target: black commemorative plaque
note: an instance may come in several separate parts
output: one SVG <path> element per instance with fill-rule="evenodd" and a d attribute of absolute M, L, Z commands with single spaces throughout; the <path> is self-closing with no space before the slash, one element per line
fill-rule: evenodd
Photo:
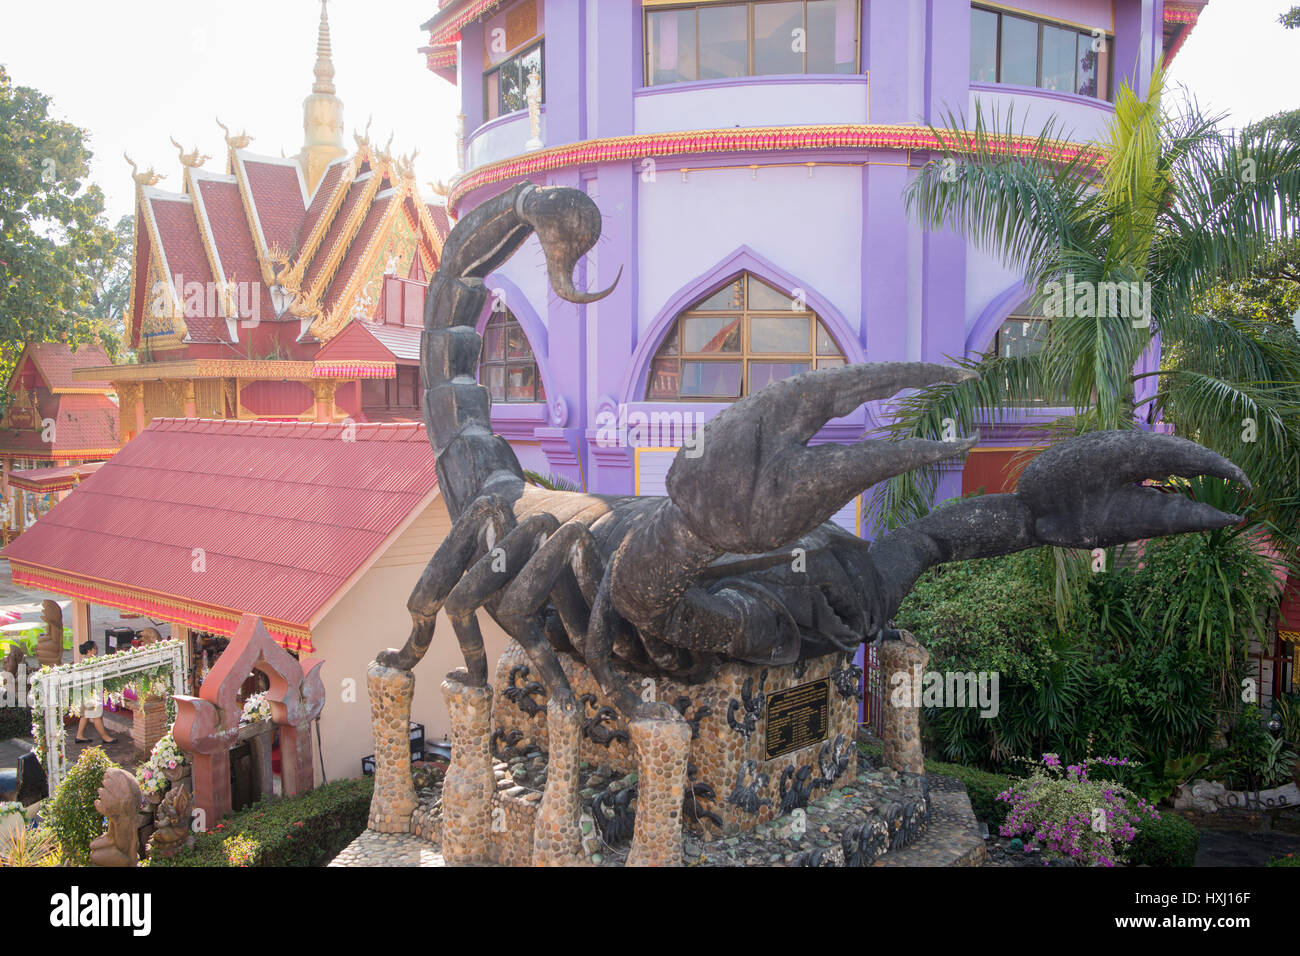
<path fill-rule="evenodd" d="M 766 759 L 771 759 L 823 741 L 828 737 L 830 679 L 822 679 L 768 695 L 766 719 Z"/>

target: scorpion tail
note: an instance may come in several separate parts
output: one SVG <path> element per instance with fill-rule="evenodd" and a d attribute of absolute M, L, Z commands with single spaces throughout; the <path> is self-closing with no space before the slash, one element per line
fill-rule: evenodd
<path fill-rule="evenodd" d="M 561 187 L 539 188 L 526 181 L 480 205 L 457 223 L 444 246 L 442 261 L 431 282 L 426 304 L 422 359 L 425 388 L 423 408 L 426 427 L 436 456 L 443 497 L 454 520 L 473 498 L 487 492 L 512 500 L 523 487 L 523 472 L 510 445 L 492 433 L 489 392 L 476 381 L 483 340 L 475 329 L 492 293 L 482 280 L 506 262 L 534 231 L 542 245 L 552 286 L 560 297 L 576 303 L 595 302 L 613 290 L 595 294 L 579 292 L 572 281 L 573 269 L 600 237 L 600 211 L 583 191 Z"/>

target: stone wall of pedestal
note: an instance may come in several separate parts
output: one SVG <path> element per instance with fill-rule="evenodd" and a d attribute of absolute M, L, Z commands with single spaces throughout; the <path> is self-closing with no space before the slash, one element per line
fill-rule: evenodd
<path fill-rule="evenodd" d="M 644 697 L 673 704 L 692 726 L 687 786 L 708 785 L 716 796 L 712 800 L 700 799 L 699 806 L 723 819 L 723 830 L 731 834 L 765 823 L 828 792 L 840 777 L 855 774 L 860 676 L 845 655 L 837 654 L 814 660 L 776 667 L 728 664 L 709 682 L 693 685 L 629 673 L 623 675 Z M 512 642 L 499 660 L 493 683 L 493 734 L 497 747 L 534 745 L 549 751 L 546 728 L 546 699 L 544 693 L 527 693 L 527 685 L 536 677 L 519 669 L 529 665 L 523 648 Z M 598 720 L 599 709 L 608 705 L 585 665 L 569 655 L 560 654 L 562 666 L 579 698 L 585 695 L 580 759 L 593 766 L 606 765 L 622 774 L 639 771 L 626 721 L 612 713 Z M 769 730 L 775 738 L 780 723 L 793 723 L 805 731 L 809 711 L 825 712 L 822 725 L 804 739 L 787 740 L 785 746 L 769 747 Z M 776 713 L 770 714 L 773 696 L 778 696 Z M 718 832 L 710 822 L 708 832 Z"/>

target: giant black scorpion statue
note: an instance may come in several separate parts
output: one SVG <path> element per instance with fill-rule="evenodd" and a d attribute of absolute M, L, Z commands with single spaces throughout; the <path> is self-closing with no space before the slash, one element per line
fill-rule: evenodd
<path fill-rule="evenodd" d="M 1246 482 L 1238 467 L 1188 440 L 1136 431 L 1091 434 L 1060 443 L 1039 455 L 1024 472 L 1016 492 L 957 500 L 868 544 L 828 520 L 865 489 L 892 476 L 959 456 L 976 440 L 807 445 L 827 421 L 909 388 L 960 380 L 970 373 L 932 364 L 864 364 L 814 371 L 773 384 L 719 413 L 704 429 L 697 457 L 678 454 L 667 477 L 668 498 L 558 492 L 527 483 L 510 445 L 491 431 L 489 394 L 476 380 L 482 341 L 475 328 L 489 301 L 483 278 L 506 262 L 533 233 L 541 242 L 553 291 L 571 303 L 593 303 L 608 295 L 580 292 L 573 283 L 574 268 L 600 237 L 601 212 L 582 191 L 522 183 L 479 206 L 459 222 L 448 239 L 427 299 L 423 350 L 424 412 L 442 495 L 454 523 L 408 600 L 414 626 L 405 647 L 379 654 L 379 665 L 410 671 L 429 648 L 438 612 L 445 610 L 465 658 L 466 671 L 448 676 L 471 688 L 487 688 L 488 664 L 476 614 L 482 608 L 525 650 L 550 699 L 548 711 L 576 741 L 583 713 L 556 654 L 576 654 L 632 729 L 684 720 L 668 702 L 645 701 L 616 668 L 699 683 L 725 661 L 776 666 L 854 649 L 879 638 L 919 574 L 939 563 L 990 556 L 1046 545 L 1091 549 L 1157 536 L 1229 526 L 1239 518 L 1141 484 L 1145 479 L 1205 475 Z M 540 815 L 577 819 L 578 801 L 553 766 Z M 640 805 L 648 802 L 643 755 Z M 677 810 L 685 783 L 674 781 Z"/>

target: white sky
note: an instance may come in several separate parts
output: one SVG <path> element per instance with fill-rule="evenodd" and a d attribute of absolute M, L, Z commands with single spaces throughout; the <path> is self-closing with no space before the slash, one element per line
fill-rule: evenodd
<path fill-rule="evenodd" d="M 250 149 L 269 155 L 296 154 L 302 143 L 301 104 L 312 83 L 319 4 L 314 0 L 0 0 L 0 58 L 17 84 L 33 86 L 53 97 L 55 114 L 87 129 L 95 156 L 91 175 L 106 193 L 110 222 L 131 211 L 133 186 L 122 153 L 169 175 L 161 187 L 179 189 L 179 163 L 168 136 L 215 157 L 208 168 L 222 169 L 225 145 L 214 118 L 256 137 Z M 447 178 L 453 171 L 457 88 L 428 72 L 417 50 L 427 39 L 417 28 L 437 10 L 437 0 L 331 0 L 330 9 L 337 90 L 345 104 L 346 144 L 373 114 L 372 138 L 382 143 L 395 131 L 394 152 L 422 151 L 417 163 L 420 182 Z M 1296 66 L 1300 58 L 1300 30 L 1284 31 L 1276 17 L 1298 0 L 1213 0 L 1171 69 L 1172 81 L 1187 85 L 1207 110 L 1229 114 L 1234 126 L 1300 105 Z"/>
<path fill-rule="evenodd" d="M 179 191 L 181 166 L 169 138 L 213 156 L 205 168 L 223 173 L 226 148 L 216 117 L 237 133 L 244 129 L 255 138 L 249 150 L 270 156 L 295 155 L 302 147 L 302 101 L 312 90 L 320 0 L 0 0 L 0 59 L 16 84 L 35 87 L 53 98 L 54 115 L 88 129 L 93 153 L 92 176 L 105 192 L 110 222 L 132 211 L 134 185 L 122 154 L 125 149 L 142 169 L 152 166 L 168 176 L 158 187 Z M 428 195 L 427 180 L 444 180 L 455 171 L 455 121 L 460 99 L 455 86 L 429 72 L 418 50 L 428 39 L 418 28 L 437 11 L 437 0 L 330 0 L 329 9 L 337 94 L 345 106 L 345 146 L 354 149 L 353 137 L 373 114 L 372 139 L 382 146 L 394 132 L 394 154 L 421 150 L 416 165 L 422 190 Z"/>

